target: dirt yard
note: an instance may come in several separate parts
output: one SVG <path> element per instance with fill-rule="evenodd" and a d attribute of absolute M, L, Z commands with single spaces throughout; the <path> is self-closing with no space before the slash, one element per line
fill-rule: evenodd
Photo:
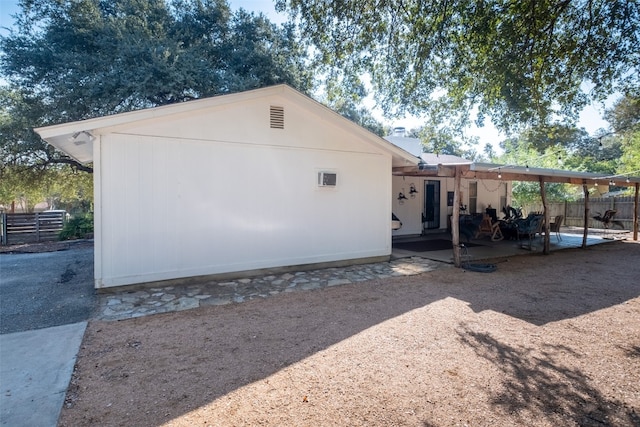
<path fill-rule="evenodd" d="M 235 305 L 211 307 L 116 322 L 91 322 L 88 327 L 59 426 L 456 426 L 640 426 L 640 243 L 617 242 L 580 250 L 564 250 L 548 256 L 535 255 L 515 257 L 499 263 L 496 273 L 474 273 L 450 268 L 407 278 L 390 279 L 278 296 Z"/>

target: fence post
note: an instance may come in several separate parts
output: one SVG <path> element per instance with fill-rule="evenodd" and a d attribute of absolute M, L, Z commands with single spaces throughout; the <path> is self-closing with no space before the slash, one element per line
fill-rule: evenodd
<path fill-rule="evenodd" d="M 39 242 L 40 242 L 40 220 L 39 213 L 35 213 L 35 218 L 36 236 L 36 241 Z"/>
<path fill-rule="evenodd" d="M 1 226 L 0 233 L 0 244 L 3 245 L 7 245 L 7 240 L 6 213 L 1 211 L 0 216 L 0 228 Z"/>

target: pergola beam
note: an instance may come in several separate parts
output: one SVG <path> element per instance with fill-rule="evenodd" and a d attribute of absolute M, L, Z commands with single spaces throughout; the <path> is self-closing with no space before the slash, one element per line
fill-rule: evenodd
<path fill-rule="evenodd" d="M 472 171 L 468 167 L 458 166 L 461 170 L 461 179 L 486 179 L 508 181 L 516 181 L 539 182 L 541 177 L 546 183 L 563 183 L 575 185 L 584 185 L 585 178 L 542 174 L 530 174 L 515 172 L 510 172 L 500 171 L 500 178 L 498 178 L 498 171 Z M 414 167 L 399 167 L 393 168 L 393 175 L 400 176 L 431 177 L 447 177 L 451 178 L 455 177 L 455 166 L 441 166 L 437 169 L 419 170 Z M 593 185 L 597 182 L 594 178 Z"/>

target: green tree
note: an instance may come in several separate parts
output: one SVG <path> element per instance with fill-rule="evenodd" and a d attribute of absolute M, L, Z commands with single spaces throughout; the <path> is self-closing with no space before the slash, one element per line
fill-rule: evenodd
<path fill-rule="evenodd" d="M 446 111 L 460 128 L 468 125 L 472 111 L 480 125 L 488 115 L 498 127 L 507 131 L 533 125 L 547 124 L 559 116 L 562 120 L 575 120 L 579 111 L 591 100 L 602 100 L 617 90 L 624 92 L 640 86 L 640 2 L 624 0 L 526 0 L 516 1 L 494 0 L 409 0 L 404 2 L 359 0 L 328 1 L 310 0 L 277 0 L 277 8 L 288 11 L 299 20 L 303 36 L 315 47 L 319 61 L 349 74 L 369 73 L 381 106 L 391 114 L 405 111 L 436 116 Z M 589 83 L 592 89 L 585 93 L 583 83 Z"/>
<path fill-rule="evenodd" d="M 640 130 L 640 89 L 635 93 L 629 93 L 619 99 L 612 108 L 606 111 L 605 117 L 615 131 L 619 133 L 626 133 L 638 131 Z"/>
<path fill-rule="evenodd" d="M 618 171 L 619 174 L 627 173 L 630 175 L 636 176 L 640 175 L 640 132 L 637 131 L 632 133 L 628 134 L 623 137 L 623 154 L 621 158 L 622 166 Z"/>
<path fill-rule="evenodd" d="M 422 142 L 424 151 L 429 153 L 446 154 L 461 156 L 463 155 L 463 151 L 461 147 L 461 142 L 457 140 L 455 133 L 449 127 L 439 127 L 432 125 L 425 125 L 417 130 L 417 133 Z"/>
<path fill-rule="evenodd" d="M 566 169 L 567 148 L 559 145 L 549 146 L 542 151 L 538 150 L 536 146 L 531 139 L 531 133 L 525 133 L 518 137 L 514 137 L 504 140 L 500 145 L 504 153 L 493 160 L 497 163 L 504 164 L 506 169 L 515 166 L 532 168 L 537 167 L 555 169 Z M 517 181 L 513 183 L 512 191 L 513 204 L 518 207 L 528 203 L 541 201 L 539 182 Z M 548 201 L 572 200 L 578 197 L 574 186 L 556 183 L 546 183 L 545 188 Z"/>
<path fill-rule="evenodd" d="M 334 74 L 325 84 L 325 91 L 326 97 L 323 101 L 325 105 L 347 118 L 379 136 L 385 136 L 385 131 L 382 123 L 377 120 L 366 107 L 362 106 L 363 102 L 367 95 L 367 93 L 364 83 L 356 76 L 351 76 L 346 80 L 341 80 L 339 76 Z"/>
<path fill-rule="evenodd" d="M 606 117 L 613 128 L 621 146 L 619 174 L 628 173 L 637 176 L 640 172 L 640 93 L 633 94 L 629 93 L 620 99 L 611 109 L 606 112 Z"/>
<path fill-rule="evenodd" d="M 11 209 L 12 203 L 17 209 L 32 212 L 36 204 L 46 201 L 50 209 L 62 209 L 72 213 L 77 212 L 86 212 L 91 210 L 93 197 L 93 186 L 91 174 L 79 172 L 68 165 L 58 165 L 43 169 L 35 169 L 25 166 L 0 167 L 0 206 L 7 210 Z"/>
<path fill-rule="evenodd" d="M 225 0 L 115 0 L 111 1 L 89 0 L 22 0 L 11 32 L 0 39 L 0 70 L 9 87 L 0 94 L 2 121 L 0 125 L 3 161 L 8 164 L 30 164 L 40 168 L 56 163 L 70 163 L 81 169 L 82 165 L 45 145 L 33 131 L 34 127 L 90 118 L 286 82 L 304 92 L 311 90 L 313 77 L 305 63 L 306 51 L 297 43 L 292 25 L 275 26 L 262 15 L 258 16 L 241 11 L 232 14 Z"/>

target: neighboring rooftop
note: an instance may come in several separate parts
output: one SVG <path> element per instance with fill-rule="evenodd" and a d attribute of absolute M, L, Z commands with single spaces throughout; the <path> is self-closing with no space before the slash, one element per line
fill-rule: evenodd
<path fill-rule="evenodd" d="M 420 140 L 421 139 L 406 136 L 406 129 L 402 127 L 395 127 L 391 135 L 385 136 L 384 139 L 415 156 L 421 158 L 423 162 L 429 165 L 439 165 L 470 164 L 474 162 L 454 155 L 445 154 L 429 153 L 423 152 L 424 146 Z"/>

